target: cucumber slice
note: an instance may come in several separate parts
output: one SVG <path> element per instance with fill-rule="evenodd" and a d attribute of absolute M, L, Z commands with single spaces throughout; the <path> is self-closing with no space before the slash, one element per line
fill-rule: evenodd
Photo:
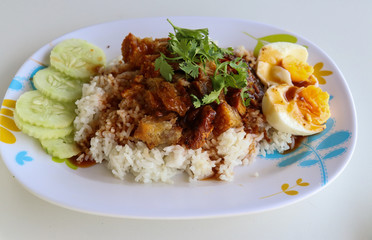
<path fill-rule="evenodd" d="M 15 111 L 20 119 L 21 120 L 32 125 L 50 128 L 65 128 L 71 125 L 75 117 L 75 104 L 71 103 L 64 103 L 53 100 L 41 94 L 38 90 L 24 92 L 17 101 Z"/>
<path fill-rule="evenodd" d="M 24 133 L 32 137 L 39 139 L 48 139 L 59 138 L 64 137 L 70 134 L 73 130 L 73 126 L 71 125 L 65 128 L 61 128 L 57 129 L 41 127 L 32 125 L 25 122 L 21 120 L 16 112 L 14 114 L 14 121 L 18 128 Z"/>
<path fill-rule="evenodd" d="M 96 46 L 84 40 L 78 39 L 69 39 L 63 41 L 55 46 L 51 52 L 50 58 L 50 62 L 53 67 L 62 72 L 72 77 L 83 79 L 89 79 L 89 77 L 97 73 L 99 68 L 105 65 L 106 58 L 103 50 Z"/>
<path fill-rule="evenodd" d="M 46 96 L 58 101 L 69 102 L 73 102 L 80 98 L 82 94 L 82 83 L 80 80 L 72 78 L 54 69 L 54 68 L 49 67 L 44 69 L 37 72 L 34 77 L 33 80 L 36 87 L 40 92 Z"/>
<path fill-rule="evenodd" d="M 42 146 L 46 151 L 46 152 L 54 157 L 60 158 L 61 159 L 73 157 L 81 152 L 79 148 L 73 140 L 73 136 L 69 135 L 64 138 L 51 139 L 47 140 L 40 140 Z"/>

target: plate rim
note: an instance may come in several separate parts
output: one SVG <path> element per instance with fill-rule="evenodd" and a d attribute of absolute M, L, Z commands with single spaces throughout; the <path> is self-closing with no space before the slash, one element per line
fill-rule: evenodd
<path fill-rule="evenodd" d="M 222 213 L 194 216 L 181 216 L 177 217 L 171 216 L 165 216 L 161 217 L 151 216 L 146 217 L 142 216 L 128 216 L 111 214 L 107 214 L 100 212 L 94 212 L 77 208 L 71 207 L 55 201 L 53 201 L 29 188 L 25 183 L 16 178 L 19 183 L 29 192 L 38 197 L 46 201 L 61 207 L 76 211 L 97 215 L 132 219 L 192 219 L 224 217 L 244 215 L 251 214 L 255 214 L 260 212 L 264 212 L 280 208 L 299 202 L 312 196 L 331 184 L 345 169 L 350 162 L 354 153 L 357 141 L 358 128 L 357 115 L 353 96 L 351 91 L 343 74 L 332 58 L 317 45 L 301 35 L 270 24 L 244 19 L 224 17 L 187 16 L 172 16 L 166 17 L 161 17 L 133 18 L 114 20 L 116 21 L 108 21 L 91 25 L 85 26 L 64 34 L 54 39 L 50 42 L 54 42 L 64 38 L 66 35 L 73 34 L 86 29 L 93 28 L 98 26 L 122 22 L 141 21 L 148 21 L 156 19 L 167 19 L 165 18 L 176 19 L 182 21 L 182 19 L 202 19 L 215 19 L 220 21 L 222 19 L 229 21 L 236 21 L 253 24 L 262 25 L 272 29 L 275 29 L 282 32 L 292 34 L 303 40 L 312 44 L 319 51 L 320 51 L 333 66 L 340 76 L 348 96 L 352 112 L 352 116 L 353 122 L 351 132 L 353 133 L 352 140 L 349 144 L 349 148 L 347 152 L 346 161 L 342 166 L 342 168 L 334 175 L 329 180 L 326 185 L 322 186 L 311 192 L 295 199 L 275 206 L 248 212 L 244 211 L 238 212 Z M 33 53 L 21 66 L 16 72 L 15 76 L 24 68 L 33 56 L 44 48 L 48 46 L 49 42 L 35 51 Z M 5 165 L 13 176 L 17 175 L 11 170 L 4 156 L 5 154 L 1 147 L 0 152 L 1 156 Z M 9 95 L 10 89 L 8 88 L 3 99 L 5 99 Z"/>

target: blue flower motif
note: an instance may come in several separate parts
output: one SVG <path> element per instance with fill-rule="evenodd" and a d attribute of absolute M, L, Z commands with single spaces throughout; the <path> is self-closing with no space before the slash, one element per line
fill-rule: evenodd
<path fill-rule="evenodd" d="M 10 89 L 18 91 L 22 89 L 23 87 L 23 82 L 27 81 L 27 77 L 15 76 L 12 81 L 9 87 Z"/>
<path fill-rule="evenodd" d="M 38 66 L 37 66 L 33 69 L 32 70 L 29 77 L 21 76 L 15 76 L 12 81 L 9 87 L 9 89 L 11 89 L 17 91 L 22 90 L 24 86 L 24 83 L 28 81 L 28 79 L 31 87 L 31 89 L 36 90 L 32 80 L 35 74 L 40 70 L 46 68 L 45 66 L 40 65 Z"/>
<path fill-rule="evenodd" d="M 318 134 L 307 137 L 296 150 L 285 155 L 276 152 L 265 157 L 267 159 L 279 160 L 278 167 L 285 167 L 298 162 L 298 166 L 303 167 L 310 167 L 318 165 L 321 173 L 321 180 L 323 186 L 328 182 L 327 168 L 324 161 L 340 156 L 346 152 L 348 148 L 341 146 L 345 143 L 351 138 L 352 132 L 344 130 L 336 131 L 332 131 L 335 125 L 335 121 L 332 117 L 327 121 L 325 130 Z"/>
<path fill-rule="evenodd" d="M 24 165 L 25 162 L 28 162 L 33 160 L 33 158 L 28 156 L 27 155 L 27 151 L 22 151 L 17 154 L 15 159 L 18 164 L 20 165 Z"/>

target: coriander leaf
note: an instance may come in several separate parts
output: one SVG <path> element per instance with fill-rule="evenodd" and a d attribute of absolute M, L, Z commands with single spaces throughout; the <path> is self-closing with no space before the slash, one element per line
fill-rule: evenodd
<path fill-rule="evenodd" d="M 193 104 L 195 108 L 199 108 L 202 104 L 198 97 L 197 97 L 193 94 L 189 95 L 191 96 L 193 100 Z"/>
<path fill-rule="evenodd" d="M 207 49 L 206 47 L 205 50 L 208 54 L 210 60 L 214 60 L 221 59 L 223 58 L 224 54 L 223 50 L 220 48 L 213 42 L 208 39 L 209 43 L 208 41 Z"/>
<path fill-rule="evenodd" d="M 181 39 L 180 41 L 176 40 L 171 42 L 170 43 L 171 48 L 175 54 L 183 57 L 184 58 L 189 59 L 188 53 L 190 48 L 189 43 L 186 39 Z"/>
<path fill-rule="evenodd" d="M 168 63 L 165 58 L 163 54 L 161 54 L 161 56 L 156 59 L 155 62 L 155 69 L 156 71 L 159 70 L 161 75 L 168 81 L 172 81 L 172 77 L 174 73 L 173 68 Z"/>
<path fill-rule="evenodd" d="M 215 101 L 217 101 L 217 103 L 219 103 L 219 99 L 218 98 L 221 92 L 221 90 L 224 88 L 220 88 L 222 89 L 212 91 L 210 94 L 204 96 L 202 100 L 202 101 L 204 105 L 207 104 L 211 103 Z"/>
<path fill-rule="evenodd" d="M 248 75 L 247 70 L 247 64 L 242 61 L 239 60 L 241 59 L 236 59 L 233 61 L 229 62 L 229 66 L 237 72 L 237 74 L 233 73 L 230 74 L 226 79 L 226 85 L 235 88 L 239 88 L 239 89 L 243 88 L 247 86 L 247 82 L 246 79 Z"/>
<path fill-rule="evenodd" d="M 250 101 L 251 101 L 250 95 L 248 91 L 253 89 L 249 88 L 249 89 L 246 87 L 242 89 L 241 93 L 241 97 L 245 106 L 249 106 L 250 105 Z"/>
<path fill-rule="evenodd" d="M 247 98 L 244 102 L 244 104 L 247 108 L 250 104 L 251 98 Z"/>
<path fill-rule="evenodd" d="M 181 69 L 186 73 L 190 75 L 190 76 L 194 78 L 198 77 L 199 73 L 199 66 L 193 63 L 189 62 L 183 62 L 178 66 L 180 66 L 180 70 Z"/>
<path fill-rule="evenodd" d="M 242 72 L 247 73 L 246 68 L 247 70 L 248 66 L 245 62 L 241 61 L 241 58 L 238 58 L 233 61 L 231 61 L 229 65 L 233 68 L 237 70 L 238 72 L 242 73 L 244 73 Z"/>
<path fill-rule="evenodd" d="M 232 55 L 234 50 L 232 47 L 228 47 L 230 48 L 221 48 L 221 50 L 223 54 Z"/>
<path fill-rule="evenodd" d="M 216 71 L 216 73 L 220 72 L 227 73 L 227 65 L 230 63 L 227 61 L 220 63 L 217 62 Z"/>
<path fill-rule="evenodd" d="M 189 50 L 189 55 L 191 60 L 195 60 L 194 59 L 197 54 L 198 50 L 198 45 L 197 41 L 191 40 L 190 43 L 189 48 L 188 52 Z"/>
<path fill-rule="evenodd" d="M 207 28 L 199 29 L 187 29 L 178 27 L 174 25 L 173 24 L 168 18 L 167 20 L 172 26 L 173 27 L 176 34 L 176 37 L 191 38 L 199 40 L 208 35 L 209 33 L 208 29 Z"/>
<path fill-rule="evenodd" d="M 246 87 L 247 85 L 246 77 L 244 75 L 238 74 L 230 74 L 225 77 L 225 82 L 227 87 L 231 87 L 240 89 Z"/>
<path fill-rule="evenodd" d="M 217 75 L 216 75 L 211 79 L 212 81 L 213 89 L 221 89 L 225 87 L 225 77 L 221 74 Z"/>

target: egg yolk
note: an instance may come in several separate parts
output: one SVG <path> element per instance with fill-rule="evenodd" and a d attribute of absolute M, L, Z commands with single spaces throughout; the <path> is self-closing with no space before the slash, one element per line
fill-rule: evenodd
<path fill-rule="evenodd" d="M 313 85 L 303 88 L 297 93 L 298 95 L 296 101 L 297 105 L 305 120 L 311 123 L 318 125 L 324 124 L 330 116 L 329 102 L 329 95 L 327 92 L 323 92 L 320 88 Z"/>
<path fill-rule="evenodd" d="M 305 62 L 302 62 L 293 56 L 287 56 L 282 60 L 282 64 L 283 68 L 284 68 L 290 72 L 293 83 L 294 82 L 308 81 L 310 77 L 313 73 L 314 71 L 313 67 L 309 65 Z"/>

